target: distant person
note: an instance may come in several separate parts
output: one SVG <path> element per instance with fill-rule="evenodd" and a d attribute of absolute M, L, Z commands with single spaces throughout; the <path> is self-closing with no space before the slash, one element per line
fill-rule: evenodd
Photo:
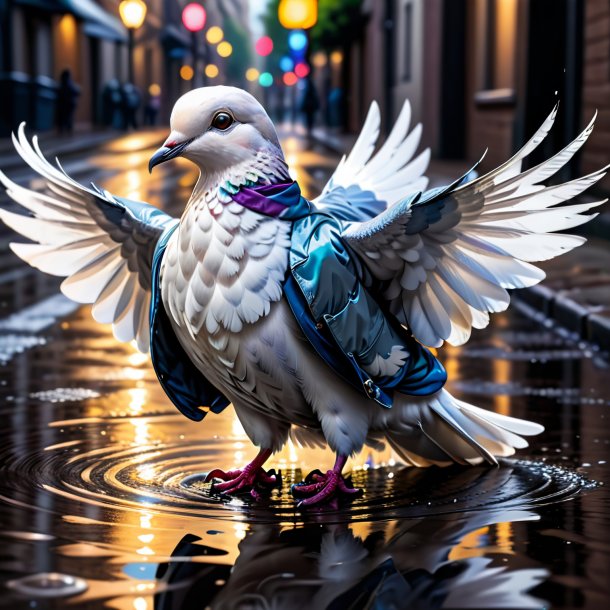
<path fill-rule="evenodd" d="M 61 72 L 58 94 L 57 105 L 57 114 L 58 128 L 60 133 L 72 133 L 74 124 L 74 116 L 77 105 L 77 101 L 80 94 L 80 88 L 73 80 L 69 69 L 66 69 Z"/>
<path fill-rule="evenodd" d="M 137 116 L 137 112 L 141 104 L 141 96 L 137 87 L 131 83 L 125 83 L 122 88 L 122 101 L 123 125 L 123 129 L 127 130 L 131 127 L 138 129 Z"/>
<path fill-rule="evenodd" d="M 328 96 L 327 115 L 327 120 L 328 126 L 334 128 L 342 126 L 343 90 L 339 87 L 335 87 L 330 92 Z"/>
<path fill-rule="evenodd" d="M 124 122 L 122 115 L 122 97 L 121 86 L 118 80 L 114 78 L 108 81 L 104 87 L 102 95 L 102 108 L 103 124 L 118 129 L 122 129 Z"/>
<path fill-rule="evenodd" d="M 311 76 L 308 76 L 305 83 L 301 105 L 301 111 L 304 115 L 308 134 L 311 134 L 315 121 L 316 114 L 320 106 L 318 94 L 315 85 Z"/>
<path fill-rule="evenodd" d="M 144 110 L 144 124 L 150 126 L 156 125 L 158 113 L 159 113 L 161 105 L 160 87 L 157 85 L 151 85 L 149 88 L 147 101 Z"/>

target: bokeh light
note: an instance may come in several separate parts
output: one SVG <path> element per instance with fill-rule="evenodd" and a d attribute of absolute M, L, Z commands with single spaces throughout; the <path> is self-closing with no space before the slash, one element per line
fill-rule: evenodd
<path fill-rule="evenodd" d="M 217 49 L 218 54 L 222 57 L 228 57 L 232 54 L 233 50 L 233 49 L 232 45 L 228 42 L 227 41 L 223 41 L 218 44 Z"/>
<path fill-rule="evenodd" d="M 257 54 L 264 57 L 270 55 L 273 50 L 273 43 L 272 39 L 268 36 L 263 36 L 258 39 L 255 45 L 255 50 Z"/>
<path fill-rule="evenodd" d="M 282 71 L 287 72 L 291 71 L 292 70 L 294 66 L 294 62 L 291 58 L 287 56 L 283 56 L 279 61 L 279 65 Z"/>
<path fill-rule="evenodd" d="M 193 2 L 185 6 L 182 12 L 182 21 L 187 30 L 194 32 L 202 30 L 205 25 L 206 19 L 206 11 L 200 4 Z"/>
<path fill-rule="evenodd" d="M 305 78 L 310 72 L 310 68 L 309 65 L 303 62 L 300 62 L 295 66 L 294 71 L 297 77 L 301 78 Z"/>
<path fill-rule="evenodd" d="M 245 75 L 247 80 L 251 82 L 259 80 L 258 79 L 260 74 L 259 70 L 253 67 L 247 69 Z"/>
<path fill-rule="evenodd" d="M 312 60 L 313 65 L 317 68 L 323 68 L 327 63 L 327 58 L 326 54 L 322 51 L 318 51 L 313 55 Z"/>
<path fill-rule="evenodd" d="M 161 88 L 159 84 L 155 83 L 154 83 L 149 86 L 148 91 L 149 95 L 150 95 L 154 97 L 159 96 L 161 93 Z"/>
<path fill-rule="evenodd" d="M 304 29 L 313 27 L 316 23 L 318 15 L 318 5 L 317 0 L 281 0 L 278 7 L 278 18 L 282 26 L 287 29 L 293 29 L 300 28 Z"/>
<path fill-rule="evenodd" d="M 273 77 L 271 73 L 267 72 L 262 72 L 264 73 L 261 73 L 258 80 L 259 80 L 259 84 L 263 87 L 270 87 L 273 83 Z"/>
<path fill-rule="evenodd" d="M 147 12 L 147 7 L 143 0 L 123 0 L 119 5 L 119 13 L 124 25 L 131 29 L 137 29 L 143 25 Z"/>
<path fill-rule="evenodd" d="M 207 30 L 206 37 L 207 41 L 211 44 L 216 44 L 220 42 L 223 38 L 224 34 L 223 30 L 218 26 L 212 26 Z"/>
<path fill-rule="evenodd" d="M 283 80 L 284 84 L 288 86 L 292 86 L 296 84 L 298 82 L 298 78 L 296 74 L 294 72 L 288 71 L 283 76 Z"/>
<path fill-rule="evenodd" d="M 210 78 L 214 78 L 218 76 L 219 72 L 219 68 L 216 65 L 212 64 L 207 64 L 205 68 L 205 72 L 206 76 Z"/>
<path fill-rule="evenodd" d="M 341 64 L 343 60 L 343 53 L 337 50 L 332 52 L 330 56 L 330 60 L 332 64 L 337 65 Z"/>
<path fill-rule="evenodd" d="M 183 65 L 180 69 L 180 77 L 184 80 L 188 81 L 192 80 L 192 79 L 194 75 L 194 71 L 192 67 L 188 65 Z"/>
<path fill-rule="evenodd" d="M 290 48 L 294 51 L 303 51 L 307 47 L 308 41 L 306 34 L 303 31 L 297 30 L 290 32 L 288 39 L 288 43 Z"/>

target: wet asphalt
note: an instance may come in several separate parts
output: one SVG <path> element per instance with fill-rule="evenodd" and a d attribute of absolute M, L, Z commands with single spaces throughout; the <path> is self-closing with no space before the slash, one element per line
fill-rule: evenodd
<path fill-rule="evenodd" d="M 525 450 L 495 468 L 405 469 L 388 452 L 365 451 L 348 463 L 355 484 L 365 487 L 364 495 L 347 508 L 309 513 L 296 510 L 288 486 L 314 468 L 326 468 L 332 460 L 331 452 L 288 446 L 268 464 L 282 473 L 284 484 L 267 502 L 255 504 L 242 497 L 227 502 L 210 494 L 200 475 L 214 467 L 240 467 L 255 453 L 230 409 L 195 425 L 178 414 L 161 391 L 146 355 L 114 340 L 110 327 L 93 322 L 88 308 L 72 304 L 59 293 L 59 281 L 29 268 L 6 250 L 11 235 L 4 227 L 0 231 L 0 509 L 0 578 L 7 587 L 0 602 L 6 608 L 111 608 L 135 610 L 209 608 L 431 608 L 463 607 L 602 608 L 607 605 L 610 556 L 608 467 L 610 385 L 608 355 L 560 330 L 535 312 L 516 309 L 495 317 L 488 329 L 476 332 L 467 346 L 439 350 L 449 374 L 449 389 L 461 398 L 498 412 L 540 421 L 547 429 Z M 146 163 L 161 139 L 157 132 L 123 136 L 83 153 L 62 156 L 63 167 L 81 182 L 93 181 L 119 195 L 147 201 L 179 216 L 197 176 L 185 160 L 161 166 L 149 177 Z M 285 155 L 306 195 L 314 196 L 338 161 L 337 156 L 288 128 L 282 130 Z M 24 169 L 12 169 L 10 176 L 35 188 L 41 185 Z M 0 205 L 12 205 L 0 194 Z"/>

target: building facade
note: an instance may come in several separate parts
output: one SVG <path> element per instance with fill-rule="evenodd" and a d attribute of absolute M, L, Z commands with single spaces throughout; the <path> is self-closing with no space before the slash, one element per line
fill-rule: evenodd
<path fill-rule="evenodd" d="M 54 128 L 57 116 L 57 100 L 60 74 L 67 68 L 80 89 L 74 122 L 83 125 L 101 125 L 108 121 L 104 110 L 104 92 L 109 83 L 126 83 L 129 73 L 128 34 L 119 17 L 119 0 L 0 0 L 0 136 L 7 136 L 22 120 L 38 131 Z M 220 57 L 215 48 L 205 42 L 204 31 L 197 35 L 198 59 L 196 77 L 189 81 L 180 78 L 180 69 L 184 64 L 193 65 L 193 39 L 182 23 L 182 10 L 189 0 L 145 0 L 147 7 L 145 23 L 134 33 L 134 82 L 140 93 L 143 106 L 147 102 L 149 87 L 157 84 L 161 92 L 160 117 L 166 121 L 175 99 L 191 88 L 204 82 L 203 71 L 207 63 L 216 63 L 220 69 L 216 82 L 245 80 L 237 55 L 233 58 Z M 251 47 L 248 25 L 248 0 L 207 0 L 205 4 L 207 15 L 206 29 L 212 25 L 221 25 L 235 38 L 240 36 L 235 48 Z"/>
<path fill-rule="evenodd" d="M 424 142 L 437 158 L 477 160 L 488 147 L 482 170 L 499 165 L 530 137 L 559 100 L 560 108 L 555 129 L 532 158 L 533 163 L 558 150 L 581 131 L 597 108 L 599 114 L 595 131 L 582 155 L 561 177 L 568 178 L 571 172 L 590 171 L 608 163 L 610 155 L 610 4 L 605 0 L 387 0 L 372 2 L 365 0 L 362 5 L 365 23 L 360 36 L 350 51 L 350 79 L 346 86 L 350 107 L 348 128 L 355 132 L 361 124 L 371 99 L 377 99 L 389 120 L 385 121 L 386 130 L 396 117 L 405 98 L 411 101 L 414 122 L 424 123 Z M 610 190 L 610 181 L 606 178 L 601 190 Z"/>

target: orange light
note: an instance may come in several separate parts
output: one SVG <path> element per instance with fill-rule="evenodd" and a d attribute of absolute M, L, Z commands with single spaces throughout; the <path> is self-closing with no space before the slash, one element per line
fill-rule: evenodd
<path fill-rule="evenodd" d="M 298 82 L 298 78 L 296 74 L 293 72 L 286 72 L 283 76 L 283 80 L 284 84 L 288 86 L 292 86 L 296 84 Z"/>
<path fill-rule="evenodd" d="M 207 64 L 205 68 L 205 72 L 206 76 L 210 78 L 214 78 L 218 76 L 219 72 L 219 70 L 217 66 L 213 64 Z"/>
<path fill-rule="evenodd" d="M 318 68 L 323 68 L 327 63 L 327 57 L 325 53 L 321 51 L 318 51 L 313 55 L 312 60 L 313 65 Z"/>
<path fill-rule="evenodd" d="M 217 50 L 218 54 L 222 57 L 228 57 L 232 54 L 233 50 L 233 49 L 232 45 L 228 42 L 227 41 L 223 41 L 217 46 Z"/>
<path fill-rule="evenodd" d="M 188 81 L 192 80 L 194 75 L 194 71 L 192 67 L 188 65 L 183 65 L 180 69 L 180 77 L 184 80 Z"/>
<path fill-rule="evenodd" d="M 256 68 L 250 67 L 252 68 L 247 69 L 245 75 L 247 80 L 251 82 L 256 81 L 258 80 L 260 73 Z"/>
<path fill-rule="evenodd" d="M 206 34 L 207 41 L 211 44 L 216 44 L 220 42 L 223 38 L 224 34 L 223 30 L 218 26 L 213 26 L 209 28 Z"/>
<path fill-rule="evenodd" d="M 312 27 L 316 24 L 318 16 L 318 4 L 317 0 L 281 0 L 278 7 L 278 18 L 282 26 L 287 29 L 307 29 Z"/>
<path fill-rule="evenodd" d="M 330 56 L 330 60 L 332 64 L 337 65 L 341 64 L 343 60 L 343 54 L 342 52 L 337 50 L 338 51 L 333 51 Z"/>

